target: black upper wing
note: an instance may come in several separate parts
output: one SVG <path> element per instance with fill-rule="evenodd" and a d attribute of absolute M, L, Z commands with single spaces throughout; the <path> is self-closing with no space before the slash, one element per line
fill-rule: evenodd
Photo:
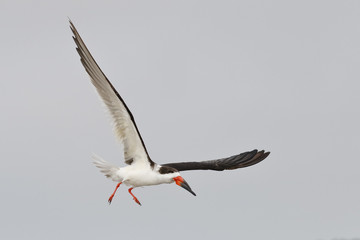
<path fill-rule="evenodd" d="M 265 152 L 264 150 L 260 151 L 256 150 L 253 150 L 229 157 L 215 160 L 204 161 L 198 162 L 186 162 L 174 163 L 162 164 L 162 166 L 172 167 L 179 171 L 196 170 L 213 170 L 217 171 L 230 170 L 240 168 L 248 167 L 258 163 L 265 159 L 271 152 Z"/>
<path fill-rule="evenodd" d="M 154 163 L 150 158 L 133 116 L 126 104 L 109 80 L 107 78 L 98 65 L 83 41 L 80 35 L 71 21 L 70 22 L 70 27 L 74 35 L 73 38 L 77 46 L 76 49 L 81 58 L 81 62 L 89 75 L 92 83 L 106 106 L 112 118 L 115 133 L 118 138 L 124 145 L 124 151 L 125 163 L 129 164 L 140 161 L 147 161 L 152 167 Z"/>

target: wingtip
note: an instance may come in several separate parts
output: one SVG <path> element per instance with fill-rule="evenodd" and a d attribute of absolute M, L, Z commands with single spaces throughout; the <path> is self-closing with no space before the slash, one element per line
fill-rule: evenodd
<path fill-rule="evenodd" d="M 271 152 L 269 151 L 264 153 L 265 157 L 265 158 L 269 156 Z"/>
<path fill-rule="evenodd" d="M 257 152 L 263 156 L 266 155 L 265 159 L 270 153 L 270 151 L 260 150 L 262 151 L 259 151 Z"/>
<path fill-rule="evenodd" d="M 258 153 L 260 153 L 255 160 L 254 164 L 256 164 L 262 161 L 268 157 L 270 153 L 271 152 L 266 152 L 263 150 Z"/>
<path fill-rule="evenodd" d="M 74 27 L 74 25 L 71 19 L 70 18 L 69 16 L 68 19 L 68 20 L 71 27 Z"/>
<path fill-rule="evenodd" d="M 70 18 L 68 16 L 68 19 L 70 26 L 69 26 L 74 35 L 75 36 L 76 36 L 77 31 L 75 26 Z M 75 37 L 74 38 L 73 36 L 74 40 L 75 40 Z"/>
<path fill-rule="evenodd" d="M 257 164 L 267 158 L 270 153 L 271 152 L 265 152 L 265 150 L 263 150 L 259 151 L 255 149 L 255 150 L 248 152 L 248 156 L 243 159 L 241 164 L 230 169 L 234 169 L 242 167 L 242 168 L 251 166 Z M 255 151 L 255 155 L 254 153 Z M 248 157 L 249 156 L 251 157 Z"/>

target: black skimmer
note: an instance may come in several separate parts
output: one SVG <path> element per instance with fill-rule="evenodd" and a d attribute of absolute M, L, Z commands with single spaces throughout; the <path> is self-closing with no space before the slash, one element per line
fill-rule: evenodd
<path fill-rule="evenodd" d="M 175 183 L 196 196 L 186 181 L 180 175 L 179 171 L 196 170 L 212 170 L 221 171 L 247 167 L 258 163 L 265 159 L 271 152 L 253 150 L 229 157 L 215 160 L 196 162 L 187 162 L 160 164 L 155 163 L 150 157 L 138 129 L 132 114 L 122 98 L 100 68 L 94 59 L 80 36 L 73 23 L 70 20 L 70 27 L 74 35 L 73 38 L 77 46 L 76 50 L 80 56 L 82 64 L 89 75 L 92 83 L 105 104 L 111 116 L 116 136 L 122 143 L 124 147 L 124 159 L 127 166 L 123 167 L 115 166 L 105 161 L 98 156 L 94 156 L 94 163 L 100 170 L 107 177 L 118 183 L 114 191 L 108 200 L 110 204 L 119 186 L 123 183 L 128 186 L 132 186 L 128 190 L 135 202 L 141 205 L 139 201 L 131 192 L 133 188 L 144 186 L 155 185 L 166 183 Z"/>

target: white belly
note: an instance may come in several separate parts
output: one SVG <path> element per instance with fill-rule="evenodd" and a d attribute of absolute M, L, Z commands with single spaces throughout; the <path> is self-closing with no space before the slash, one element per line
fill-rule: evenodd
<path fill-rule="evenodd" d="M 150 168 L 145 168 L 133 166 L 132 167 L 131 165 L 126 167 L 119 170 L 119 175 L 121 175 L 123 179 L 123 183 L 129 186 L 136 187 L 155 185 L 166 183 L 170 183 L 173 182 L 171 178 L 169 179 L 165 177 L 167 176 L 163 176 L 157 172 L 154 171 Z"/>

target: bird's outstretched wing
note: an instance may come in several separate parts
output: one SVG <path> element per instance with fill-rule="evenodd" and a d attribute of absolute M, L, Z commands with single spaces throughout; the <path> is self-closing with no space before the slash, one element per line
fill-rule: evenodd
<path fill-rule="evenodd" d="M 154 162 L 150 158 L 147 152 L 145 145 L 137 127 L 134 118 L 132 114 L 119 94 L 102 71 L 94 59 L 80 36 L 73 23 L 70 20 L 70 27 L 74 35 L 73 38 L 77 46 L 77 51 L 80 55 L 82 64 L 89 75 L 92 83 L 105 104 L 112 118 L 115 133 L 118 138 L 124 145 L 124 151 L 125 163 L 130 164 L 140 162 L 145 162 L 153 166 Z"/>
<path fill-rule="evenodd" d="M 263 150 L 262 151 L 254 150 L 252 151 L 246 152 L 226 158 L 219 159 L 206 161 L 196 162 L 187 162 L 173 163 L 161 164 L 161 166 L 165 166 L 174 168 L 179 171 L 196 170 L 213 170 L 217 171 L 230 170 L 240 168 L 248 167 L 258 163 L 265 159 L 270 153 Z"/>

